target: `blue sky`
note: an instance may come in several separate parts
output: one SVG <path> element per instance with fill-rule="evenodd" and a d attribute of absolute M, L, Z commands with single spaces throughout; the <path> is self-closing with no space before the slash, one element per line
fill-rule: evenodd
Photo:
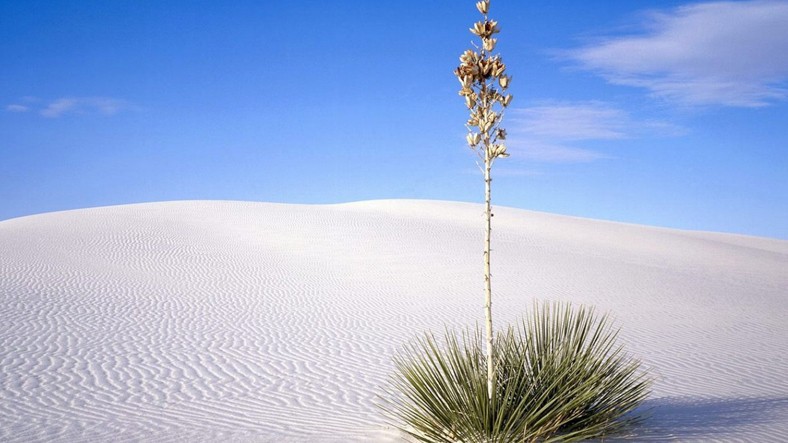
<path fill-rule="evenodd" d="M 482 202 L 483 182 L 464 140 L 466 111 L 452 71 L 474 37 L 466 30 L 479 17 L 472 1 L 447 0 L 414 2 L 292 0 L 286 2 L 236 1 L 0 1 L 0 219 L 66 209 L 162 200 L 223 199 L 299 203 L 328 203 L 387 198 L 419 198 Z M 788 238 L 788 1 L 695 2 L 614 0 L 604 2 L 492 0 L 490 15 L 502 26 L 497 47 L 513 77 L 510 91 L 515 98 L 504 119 L 511 156 L 495 163 L 493 204 L 573 215 L 670 227 Z"/>

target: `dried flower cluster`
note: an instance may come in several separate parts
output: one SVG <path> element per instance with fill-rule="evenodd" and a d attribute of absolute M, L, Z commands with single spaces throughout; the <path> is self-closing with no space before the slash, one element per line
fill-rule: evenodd
<path fill-rule="evenodd" d="M 470 116 L 466 124 L 468 131 L 466 139 L 468 144 L 479 156 L 482 161 L 485 187 L 485 233 L 484 266 L 485 298 L 485 329 L 487 372 L 487 389 L 488 399 L 492 401 L 496 383 L 496 374 L 493 337 L 492 316 L 491 261 L 491 220 L 492 216 L 491 195 L 491 170 L 494 160 L 500 157 L 508 157 L 505 144 L 506 131 L 499 126 L 503 116 L 503 110 L 511 104 L 512 96 L 505 93 L 509 86 L 511 78 L 505 74 L 506 67 L 499 54 L 492 54 L 497 42 L 493 36 L 499 32 L 498 23 L 488 18 L 490 0 L 481 0 L 476 3 L 477 10 L 483 15 L 483 19 L 470 28 L 470 32 L 481 39 L 481 48 L 474 43 L 475 50 L 471 49 L 464 52 L 460 57 L 460 64 L 454 72 L 461 84 L 460 96 L 464 97 Z"/>
<path fill-rule="evenodd" d="M 500 56 L 491 54 L 497 42 L 492 36 L 500 31 L 496 21 L 487 18 L 490 0 L 483 0 L 476 3 L 476 7 L 484 17 L 482 21 L 475 23 L 470 32 L 479 37 L 482 43 L 481 49 L 465 51 L 460 57 L 461 64 L 454 72 L 461 84 L 460 95 L 464 97 L 466 106 L 470 111 L 470 117 L 466 124 L 468 131 L 466 139 L 470 148 L 478 151 L 487 166 L 495 158 L 508 156 L 505 145 L 501 142 L 506 139 L 506 131 L 498 126 L 503 116 L 503 110 L 511 103 L 512 95 L 505 93 L 509 86 L 512 77 L 505 75 L 506 67 Z"/>

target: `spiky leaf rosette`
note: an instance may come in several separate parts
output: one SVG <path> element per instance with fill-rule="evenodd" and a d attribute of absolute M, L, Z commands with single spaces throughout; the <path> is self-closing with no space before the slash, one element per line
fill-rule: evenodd
<path fill-rule="evenodd" d="M 388 389 L 389 399 L 382 406 L 392 424 L 421 442 L 570 442 L 619 434 L 639 420 L 632 411 L 645 399 L 651 382 L 639 369 L 639 362 L 626 355 L 621 346 L 616 345 L 617 330 L 612 329 L 607 316 L 597 317 L 592 309 L 562 304 L 535 304 L 532 314 L 525 318 L 519 328 L 510 328 L 496 336 L 495 351 L 499 358 L 494 396 L 488 400 L 485 359 L 481 331 L 466 332 L 459 337 L 447 331 L 442 343 L 430 333 L 411 344 L 395 358 L 396 369 Z"/>
<path fill-rule="evenodd" d="M 460 64 L 454 71 L 461 85 L 459 93 L 465 99 L 465 103 L 471 114 L 466 124 L 468 131 L 466 140 L 470 148 L 476 150 L 487 165 L 496 158 L 508 156 L 505 144 L 506 132 L 500 125 L 503 115 L 503 110 L 508 107 L 512 100 L 512 95 L 506 93 L 512 78 L 505 74 L 506 67 L 499 54 L 493 54 L 498 39 L 492 36 L 500 31 L 497 22 L 487 17 L 491 0 L 482 0 L 475 5 L 483 16 L 482 20 L 474 24 L 470 31 L 481 40 L 480 45 L 474 44 L 474 49 L 468 49 L 460 57 Z"/>

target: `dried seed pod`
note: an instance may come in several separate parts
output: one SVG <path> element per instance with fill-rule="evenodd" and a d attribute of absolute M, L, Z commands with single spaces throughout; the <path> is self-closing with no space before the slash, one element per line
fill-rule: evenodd
<path fill-rule="evenodd" d="M 486 28 L 489 33 L 489 35 L 495 34 L 500 32 L 500 30 L 497 25 L 497 21 L 486 21 L 485 24 Z"/>
<path fill-rule="evenodd" d="M 479 65 L 480 71 L 482 75 L 486 78 L 488 78 L 492 73 L 493 66 L 491 62 L 489 60 L 485 61 L 481 61 Z"/>
<path fill-rule="evenodd" d="M 476 35 L 481 37 L 484 33 L 484 23 L 482 22 L 476 22 L 473 28 L 469 28 L 470 32 Z"/>
<path fill-rule="evenodd" d="M 480 13 L 487 15 L 489 8 L 489 0 L 484 0 L 486 1 L 481 1 L 476 3 L 476 6 Z"/>
<path fill-rule="evenodd" d="M 502 76 L 504 71 L 505 71 L 505 64 L 501 62 L 499 58 L 494 58 L 491 63 L 492 67 L 492 75 L 496 77 L 500 77 Z"/>
<path fill-rule="evenodd" d="M 479 133 L 469 132 L 466 136 L 466 140 L 469 146 L 473 148 L 474 147 L 480 143 L 481 139 L 481 138 Z"/>
<path fill-rule="evenodd" d="M 464 64 L 474 64 L 478 63 L 479 58 L 479 54 L 472 50 L 468 49 L 460 56 L 460 62 Z"/>
<path fill-rule="evenodd" d="M 492 153 L 494 157 L 508 157 L 509 155 L 506 151 L 506 146 L 502 144 L 497 144 L 492 146 Z"/>
<path fill-rule="evenodd" d="M 502 104 L 504 107 L 508 107 L 512 100 L 513 96 L 510 94 L 508 95 L 506 95 L 502 103 Z"/>
<path fill-rule="evenodd" d="M 473 28 L 469 28 L 470 32 L 482 38 L 488 38 L 492 35 L 499 32 L 496 21 L 486 20 L 482 22 L 476 22 Z"/>

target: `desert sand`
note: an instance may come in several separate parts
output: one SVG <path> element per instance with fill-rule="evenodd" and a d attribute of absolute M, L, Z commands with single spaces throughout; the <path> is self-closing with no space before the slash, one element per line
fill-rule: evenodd
<path fill-rule="evenodd" d="M 465 327 L 483 320 L 482 260 L 483 214 L 482 205 L 436 201 L 390 200 L 331 205 L 300 205 L 212 201 L 169 202 L 106 207 L 44 214 L 0 221 L 0 442 L 158 441 L 399 441 L 400 436 L 386 425 L 374 405 L 381 386 L 392 371 L 391 356 L 404 344 L 422 332 Z M 568 217 L 497 207 L 493 223 L 493 313 L 497 328 L 519 320 L 535 299 L 587 304 L 612 314 L 628 351 L 641 359 L 656 381 L 646 406 L 651 416 L 639 430 L 635 441 L 788 441 L 788 241 L 724 234 L 682 231 Z"/>

